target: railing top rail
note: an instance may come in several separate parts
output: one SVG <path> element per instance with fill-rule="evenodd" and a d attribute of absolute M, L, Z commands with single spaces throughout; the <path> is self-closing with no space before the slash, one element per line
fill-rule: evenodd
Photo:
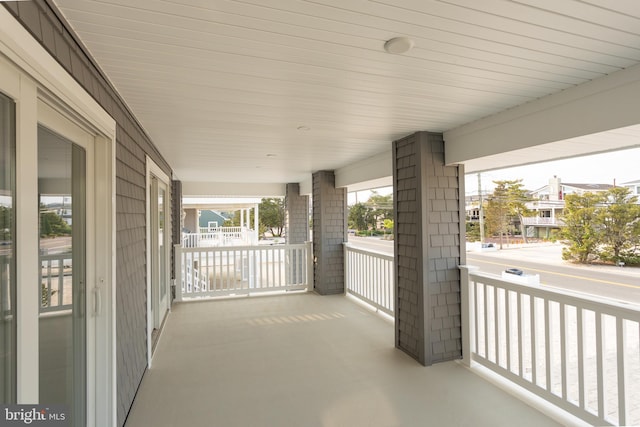
<path fill-rule="evenodd" d="M 65 252 L 67 253 L 60 253 L 50 254 L 40 255 L 40 260 L 42 261 L 53 260 L 68 259 L 72 259 L 74 255 L 70 252 Z"/>
<path fill-rule="evenodd" d="M 484 272 L 480 272 L 474 269 L 469 271 L 469 276 L 472 281 L 479 281 L 484 284 L 494 286 L 516 292 L 527 294 L 532 296 L 587 309 L 604 314 L 618 316 L 631 320 L 640 321 L 640 305 L 629 303 L 624 303 L 606 298 L 597 297 L 586 294 L 558 289 L 544 289 L 538 286 L 516 283 L 502 279 L 498 276 Z"/>
<path fill-rule="evenodd" d="M 285 249 L 305 249 L 308 244 L 303 243 L 299 244 L 271 245 L 266 246 L 264 245 L 257 245 L 231 246 L 203 247 L 185 248 L 175 244 L 176 247 L 180 247 L 180 250 L 185 253 L 190 252 L 190 253 L 209 252 L 228 252 L 247 251 L 251 250 L 256 251 L 271 251 Z"/>
<path fill-rule="evenodd" d="M 373 250 L 356 247 L 352 246 L 352 244 L 347 242 L 342 243 L 346 249 L 352 252 L 359 253 L 366 255 L 371 255 L 387 260 L 394 261 L 394 255 L 389 255 L 389 254 Z"/>

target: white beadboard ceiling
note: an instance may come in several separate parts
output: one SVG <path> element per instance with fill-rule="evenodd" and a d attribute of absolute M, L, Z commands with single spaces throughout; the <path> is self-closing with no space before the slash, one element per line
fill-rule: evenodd
<path fill-rule="evenodd" d="M 199 182 L 280 183 L 304 181 L 315 170 L 339 168 L 390 149 L 390 142 L 418 130 L 445 131 L 640 63 L 640 0 L 521 0 L 515 1 L 479 0 L 175 0 L 54 0 L 171 165 L 178 180 Z M 402 56 L 385 53 L 383 46 L 386 40 L 405 35 L 415 40 L 415 48 Z M 570 152 L 555 153 L 548 148 L 549 156 L 566 157 Z"/>

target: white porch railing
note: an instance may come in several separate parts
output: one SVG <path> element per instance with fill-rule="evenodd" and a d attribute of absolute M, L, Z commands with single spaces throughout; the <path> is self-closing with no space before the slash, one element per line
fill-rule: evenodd
<path fill-rule="evenodd" d="M 176 300 L 180 301 L 186 298 L 211 297 L 230 295 L 244 295 L 262 292 L 313 289 L 313 264 L 311 243 L 303 244 L 271 246 L 247 246 L 200 248 L 186 248 L 176 245 L 176 271 L 181 273 L 179 284 L 176 288 Z"/>
<path fill-rule="evenodd" d="M 47 312 L 64 310 L 72 308 L 72 255 L 68 253 L 62 254 L 42 255 L 40 258 L 41 263 L 40 276 L 40 286 L 41 290 L 40 307 L 40 313 Z"/>
<path fill-rule="evenodd" d="M 559 227 L 564 225 L 563 221 L 557 218 L 545 217 L 534 216 L 532 217 L 522 217 L 522 221 L 524 225 L 534 225 L 553 226 L 557 226 Z"/>
<path fill-rule="evenodd" d="M 344 246 L 345 268 L 345 293 L 353 295 L 389 315 L 394 316 L 394 256 L 352 247 L 345 242 Z"/>
<path fill-rule="evenodd" d="M 474 267 L 462 267 L 462 313 L 464 361 L 469 366 L 472 360 L 477 362 L 561 408 L 594 425 L 640 425 L 640 337 L 640 307 L 601 301 L 590 297 L 516 284 L 479 272 Z"/>
<path fill-rule="evenodd" d="M 255 231 L 242 227 L 213 227 L 209 228 L 201 228 L 199 233 L 183 233 L 182 238 L 182 246 L 186 248 L 206 247 L 250 245 L 258 243 L 256 240 L 257 236 Z"/>

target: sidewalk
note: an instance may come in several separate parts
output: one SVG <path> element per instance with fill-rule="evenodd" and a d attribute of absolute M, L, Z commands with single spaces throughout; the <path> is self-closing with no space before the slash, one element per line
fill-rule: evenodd
<path fill-rule="evenodd" d="M 640 268 L 636 267 L 622 267 L 603 265 L 590 265 L 576 264 L 562 260 L 562 251 L 563 245 L 559 243 L 544 242 L 540 243 L 503 245 L 503 249 L 494 251 L 480 251 L 478 243 L 467 243 L 467 252 L 469 255 L 476 254 L 480 254 L 504 260 L 520 260 L 545 264 L 561 265 L 565 267 L 583 271 L 599 271 L 617 275 L 621 275 L 638 278 L 640 284 Z"/>

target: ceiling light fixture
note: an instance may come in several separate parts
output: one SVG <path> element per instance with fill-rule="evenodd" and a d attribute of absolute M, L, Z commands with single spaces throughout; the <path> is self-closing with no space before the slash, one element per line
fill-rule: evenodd
<path fill-rule="evenodd" d="M 414 41 L 408 37 L 403 36 L 401 37 L 396 37 L 389 40 L 384 44 L 384 48 L 388 53 L 397 54 L 402 54 L 407 52 L 412 49 L 414 45 Z"/>

